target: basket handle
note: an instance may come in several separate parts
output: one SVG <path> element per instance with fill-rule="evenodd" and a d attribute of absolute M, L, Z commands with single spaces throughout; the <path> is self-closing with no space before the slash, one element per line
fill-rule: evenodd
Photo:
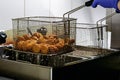
<path fill-rule="evenodd" d="M 28 26 L 27 29 L 29 34 L 30 33 L 31 36 L 32 34 L 32 32 Z"/>
<path fill-rule="evenodd" d="M 91 6 L 94 0 L 90 0 L 90 1 L 85 2 L 85 6 L 87 6 L 87 7 Z"/>

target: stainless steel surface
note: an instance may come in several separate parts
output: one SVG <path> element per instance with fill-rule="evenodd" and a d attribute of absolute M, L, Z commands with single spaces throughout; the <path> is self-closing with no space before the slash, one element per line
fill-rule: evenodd
<path fill-rule="evenodd" d="M 63 66 L 66 62 L 66 60 L 69 62 L 71 62 L 75 60 L 71 58 L 73 57 L 66 57 L 66 55 L 65 54 L 70 52 L 74 50 L 72 49 L 74 48 L 68 47 L 70 49 L 64 48 L 66 49 L 61 49 L 63 50 L 59 53 L 47 54 L 38 53 L 38 54 L 31 52 L 22 51 L 13 49 L 5 48 L 4 47 L 4 52 L 2 53 L 1 58 L 6 59 L 7 59 L 20 62 L 24 62 L 32 64 L 41 65 L 55 67 Z"/>
<path fill-rule="evenodd" d="M 14 61 L 19 62 L 21 62 L 31 64 L 40 65 L 54 67 L 62 67 L 67 64 L 73 62 L 71 63 L 76 62 L 77 62 L 81 61 L 79 62 L 86 60 L 93 59 L 99 56 L 99 57 L 102 56 L 109 54 L 113 52 L 112 50 L 105 49 L 95 48 L 80 46 L 75 46 L 75 49 L 72 51 L 67 53 L 61 54 L 39 54 L 41 53 L 37 54 L 28 52 L 20 51 L 12 49 L 5 49 L 3 54 L 2 52 L 2 56 L 1 59 L 5 59 Z"/>
<path fill-rule="evenodd" d="M 53 76 L 54 78 L 53 73 L 53 68 L 58 68 L 67 67 L 77 64 L 79 64 L 86 61 L 93 60 L 97 58 L 103 57 L 113 53 L 114 55 L 115 50 L 101 49 L 103 48 L 99 49 L 101 48 L 95 48 L 80 46 L 76 46 L 75 49 L 75 51 L 68 53 L 62 55 L 62 56 L 63 57 L 59 56 L 54 59 L 59 65 L 54 67 L 55 66 L 50 66 L 52 67 L 45 65 L 47 66 L 45 66 L 38 64 L 34 64 L 26 62 L 27 61 L 12 60 L 5 58 L 2 57 L 0 60 L 0 71 L 3 72 L 7 73 L 7 75 L 13 76 L 19 78 L 24 78 L 28 79 L 29 77 L 29 80 L 52 80 Z M 61 63 L 62 65 L 62 66 L 60 65 Z"/>
<path fill-rule="evenodd" d="M 13 61 L 4 59 L 0 59 L 0 71 L 6 72 L 9 74 L 7 75 L 13 76 L 14 74 L 14 77 L 23 78 L 27 78 L 25 79 L 29 78 L 29 80 L 34 80 L 32 79 L 39 80 L 52 80 L 52 75 L 51 77 L 52 73 L 52 68 L 50 67 L 38 65 L 31 64 L 20 62 Z"/>
<path fill-rule="evenodd" d="M 110 47 L 114 49 L 120 49 L 120 35 L 119 37 L 120 31 L 120 24 L 119 19 L 120 21 L 120 17 L 119 13 L 115 15 L 114 16 L 107 20 L 108 28 L 111 33 L 111 37 L 110 35 L 111 39 L 110 41 L 111 41 Z M 114 10 L 112 9 L 108 10 L 107 11 L 107 15 L 108 15 L 114 12 Z"/>
<path fill-rule="evenodd" d="M 112 22 L 110 23 L 112 23 L 111 36 L 111 48 L 118 49 L 120 49 L 120 21 L 119 23 L 120 19 L 120 15 L 118 14 L 112 17 Z"/>
<path fill-rule="evenodd" d="M 110 55 L 114 55 L 115 52 L 120 52 L 117 50 L 106 49 L 100 48 L 95 48 L 80 46 L 76 46 L 76 50 L 69 53 L 67 53 L 67 56 L 75 58 L 77 58 L 79 59 L 71 62 L 66 63 L 64 66 L 67 66 L 76 64 L 84 62 L 91 60 L 92 60 L 105 57 Z"/>

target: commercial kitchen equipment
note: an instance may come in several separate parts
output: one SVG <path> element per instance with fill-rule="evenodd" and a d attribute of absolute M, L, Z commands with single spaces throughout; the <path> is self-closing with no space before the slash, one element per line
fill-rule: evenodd
<path fill-rule="evenodd" d="M 66 41 L 67 39 L 74 40 L 75 40 L 75 43 L 66 45 L 61 49 L 60 48 L 59 52 L 45 54 L 39 53 L 33 53 L 33 52 L 16 49 L 14 45 L 13 44 L 13 47 L 6 46 L 8 47 L 1 47 L 2 54 L 1 52 L 0 57 L 0 69 L 3 73 L 4 74 L 8 75 L 11 77 L 19 79 L 44 80 L 51 80 L 76 79 L 80 78 L 79 74 L 82 68 L 81 64 L 85 64 L 87 67 L 86 63 L 90 64 L 89 63 L 89 61 L 92 61 L 97 59 L 116 54 L 120 51 L 116 50 L 108 49 L 102 45 L 106 44 L 105 40 L 106 41 L 107 39 L 104 40 L 103 38 L 107 38 L 107 34 L 106 30 L 107 26 L 105 25 L 77 23 L 76 24 L 76 19 L 72 18 L 69 17 L 69 16 L 72 12 L 71 11 L 75 10 L 75 11 L 80 9 L 84 7 L 85 6 L 77 8 L 76 8 L 72 10 L 67 13 L 68 17 L 50 17 L 41 16 L 27 17 L 13 19 L 13 37 L 15 42 L 17 40 L 17 36 L 21 36 L 25 34 L 29 34 L 32 36 L 34 32 L 40 32 L 43 36 L 47 34 L 53 34 L 57 35 L 57 37 L 62 39 Z M 102 36 L 103 30 L 106 36 L 99 39 L 99 36 Z M 102 44 L 98 42 L 100 41 L 98 40 L 103 40 Z"/>

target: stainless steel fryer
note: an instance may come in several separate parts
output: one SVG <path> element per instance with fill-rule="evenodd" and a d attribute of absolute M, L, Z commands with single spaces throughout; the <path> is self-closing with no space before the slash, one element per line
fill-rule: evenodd
<path fill-rule="evenodd" d="M 105 56 L 114 55 L 114 53 L 119 52 L 115 50 L 102 49 L 98 48 L 93 48 L 80 46 L 76 46 L 75 50 L 72 52 L 55 56 L 52 56 L 51 59 L 46 57 L 45 55 L 36 55 L 32 54 L 37 57 L 35 57 L 28 55 L 30 56 L 26 59 L 24 59 L 26 57 L 21 57 L 23 58 L 21 61 L 18 57 L 19 53 L 16 53 L 12 52 L 12 54 L 10 49 L 10 52 L 6 54 L 6 53 L 1 54 L 0 63 L 0 70 L 2 73 L 3 74 L 8 76 L 11 77 L 18 79 L 40 80 L 61 80 L 59 79 L 61 78 L 56 76 L 60 76 L 61 73 L 57 73 L 60 71 L 58 70 L 62 70 L 63 72 L 70 68 L 74 69 L 79 69 L 82 64 L 84 63 L 88 63 L 90 61 L 105 57 Z M 69 74 L 74 75 L 74 73 L 65 73 L 64 76 Z M 77 70 L 77 72 L 81 72 L 78 70 Z M 47 57 L 51 57 L 49 56 L 47 55 Z M 78 67 L 75 66 L 78 65 Z M 32 59 L 33 58 L 35 59 Z M 37 61 L 36 59 L 37 58 Z M 30 59 L 32 60 L 29 60 Z"/>
<path fill-rule="evenodd" d="M 26 78 L 37 80 L 55 80 L 54 78 L 54 74 L 56 73 L 55 69 L 69 68 L 70 67 L 74 68 L 74 65 L 79 64 L 79 65 L 84 62 L 96 59 L 108 55 L 113 54 L 118 51 L 114 50 L 105 49 L 99 45 L 102 45 L 98 43 L 98 38 L 99 34 L 98 31 L 102 32 L 103 31 L 102 29 L 107 27 L 102 25 L 99 26 L 95 24 L 76 24 L 76 19 L 70 18 L 69 17 L 70 13 L 71 15 L 72 11 L 71 13 L 72 9 L 68 15 L 68 18 L 51 17 L 45 17 L 41 16 L 33 17 L 29 17 L 13 19 L 13 26 L 14 40 L 16 40 L 16 36 L 20 36 L 27 33 L 30 33 L 29 28 L 31 31 L 31 33 L 35 32 L 41 28 L 41 27 L 45 27 L 43 28 L 47 29 L 47 33 L 53 34 L 53 33 L 57 35 L 62 38 L 64 38 L 68 37 L 71 39 L 75 39 L 76 41 L 77 42 L 73 45 L 69 45 L 73 48 L 70 51 L 66 52 L 65 53 L 66 49 L 63 50 L 62 54 L 52 54 L 48 55 L 40 54 L 36 54 L 29 52 L 27 52 L 16 50 L 13 48 L 11 49 L 7 48 L 3 48 L 3 53 L 1 53 L 0 62 L 0 69 L 5 75 L 7 71 L 7 74 L 10 76 L 21 78 Z M 84 7 L 84 5 L 80 7 L 75 9 L 75 11 L 80 9 Z M 75 37 L 78 35 L 80 35 L 80 37 Z M 80 43 L 79 44 L 79 45 L 76 44 Z M 75 26 L 78 25 L 80 26 Z"/>

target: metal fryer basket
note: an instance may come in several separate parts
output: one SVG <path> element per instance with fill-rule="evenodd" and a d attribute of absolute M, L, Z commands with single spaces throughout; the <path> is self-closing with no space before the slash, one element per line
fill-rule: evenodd
<path fill-rule="evenodd" d="M 97 24 L 93 24 L 81 23 L 77 23 L 76 26 L 77 26 L 76 29 L 76 45 L 84 46 L 88 47 L 92 47 L 96 48 L 94 47 L 99 48 L 107 48 L 108 46 L 107 47 L 108 43 L 107 45 L 108 37 L 108 32 L 106 31 L 107 27 L 107 25 L 97 26 Z M 98 43 L 98 29 L 99 31 L 104 33 L 103 39 L 104 43 L 103 45 Z"/>
<path fill-rule="evenodd" d="M 61 17 L 55 17 L 39 16 L 34 16 L 32 17 L 28 17 L 18 18 L 12 19 L 13 27 L 13 37 L 15 41 L 16 39 L 17 38 L 15 37 L 20 36 L 24 34 L 29 34 L 29 32 L 27 28 L 28 28 L 30 29 L 32 33 L 37 32 L 37 30 L 42 29 L 40 28 L 45 28 L 46 30 L 46 34 L 54 34 L 58 36 L 59 37 L 65 38 L 66 36 L 70 36 L 69 37 L 74 39 L 74 34 L 68 34 L 68 31 L 67 32 L 64 26 L 64 23 L 66 23 L 66 28 L 67 26 L 72 27 L 76 27 L 76 25 L 72 23 L 76 23 L 76 19 L 72 18 L 69 18 L 69 21 L 68 18 L 64 18 L 64 19 Z M 68 24 L 68 20 L 70 24 L 69 26 Z M 76 28 L 71 28 L 74 29 L 73 31 L 75 31 L 75 29 Z M 67 33 L 65 33 L 66 31 Z"/>

